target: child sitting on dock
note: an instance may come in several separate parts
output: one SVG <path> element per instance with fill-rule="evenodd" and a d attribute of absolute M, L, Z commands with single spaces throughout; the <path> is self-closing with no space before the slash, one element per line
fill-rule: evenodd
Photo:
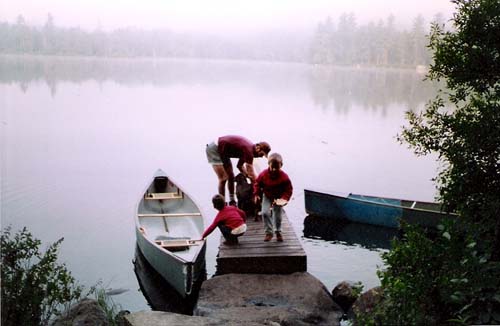
<path fill-rule="evenodd" d="M 246 217 L 245 212 L 236 207 L 230 205 L 226 205 L 224 196 L 217 194 L 212 199 L 213 207 L 219 211 L 211 225 L 203 232 L 202 239 L 205 239 L 217 226 L 225 239 L 224 245 L 233 245 L 238 244 L 238 237 L 242 236 L 246 231 L 247 228 L 246 223 Z"/>
<path fill-rule="evenodd" d="M 283 160 L 281 155 L 277 153 L 272 153 L 268 159 L 268 168 L 260 173 L 254 184 L 254 201 L 257 203 L 262 200 L 262 205 L 261 214 L 264 220 L 265 236 L 264 241 L 270 241 L 273 237 L 273 228 L 276 234 L 277 241 L 283 241 L 283 237 L 281 231 L 281 225 L 283 206 L 286 205 L 292 196 L 293 188 L 291 181 L 287 174 L 281 170 L 283 164 Z"/>

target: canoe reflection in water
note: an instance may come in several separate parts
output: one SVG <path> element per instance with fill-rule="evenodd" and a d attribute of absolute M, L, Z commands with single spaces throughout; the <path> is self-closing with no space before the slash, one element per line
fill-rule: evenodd
<path fill-rule="evenodd" d="M 317 215 L 308 215 L 304 220 L 304 229 L 303 233 L 306 238 L 311 238 L 320 239 L 328 241 L 336 241 L 350 245 L 358 245 L 370 250 L 381 249 L 391 249 L 391 239 L 398 237 L 398 229 L 382 227 L 366 224 L 351 222 L 344 220 L 330 218 Z"/>
<path fill-rule="evenodd" d="M 152 310 L 159 311 L 164 311 L 190 315 L 192 315 L 193 309 L 196 302 L 201 284 L 206 278 L 206 270 L 204 274 L 195 285 L 191 294 L 184 298 L 150 265 L 140 251 L 136 246 L 134 264 L 134 269 L 141 291 Z"/>

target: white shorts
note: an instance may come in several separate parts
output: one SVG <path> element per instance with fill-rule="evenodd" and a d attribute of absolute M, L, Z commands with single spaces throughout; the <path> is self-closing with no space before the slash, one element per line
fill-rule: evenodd
<path fill-rule="evenodd" d="M 206 154 L 208 162 L 213 165 L 223 165 L 223 164 L 222 160 L 218 151 L 218 145 L 214 142 L 206 145 Z"/>
<path fill-rule="evenodd" d="M 240 226 L 236 228 L 231 231 L 231 234 L 235 235 L 239 235 L 245 233 L 247 229 L 247 225 L 245 224 L 244 224 L 240 225 Z"/>

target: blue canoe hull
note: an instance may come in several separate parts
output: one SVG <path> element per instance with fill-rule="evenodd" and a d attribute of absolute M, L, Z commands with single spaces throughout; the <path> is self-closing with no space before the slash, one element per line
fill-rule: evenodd
<path fill-rule="evenodd" d="M 316 215 L 347 220 L 362 223 L 387 227 L 392 228 L 399 228 L 401 221 L 411 224 L 416 224 L 421 226 L 435 228 L 446 216 L 454 216 L 454 214 L 449 214 L 441 210 L 441 205 L 436 203 L 423 202 L 389 198 L 370 196 L 351 194 L 347 196 L 342 196 L 304 189 L 306 212 L 311 215 Z"/>

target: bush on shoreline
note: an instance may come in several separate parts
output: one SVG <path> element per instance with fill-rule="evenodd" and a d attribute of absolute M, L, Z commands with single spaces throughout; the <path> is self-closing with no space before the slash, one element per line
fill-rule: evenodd
<path fill-rule="evenodd" d="M 11 228 L 7 227 L 1 234 L 1 260 L 2 264 L 1 275 L 2 282 L 1 293 L 2 297 L 1 308 L 1 324 L 6 326 L 11 325 L 48 325 L 51 319 L 59 314 L 72 304 L 81 298 L 83 290 L 82 286 L 78 285 L 71 273 L 64 264 L 57 264 L 57 254 L 63 238 L 48 246 L 45 252 L 40 251 L 41 241 L 33 237 L 26 227 L 15 234 L 11 234 Z"/>
<path fill-rule="evenodd" d="M 454 31 L 445 31 L 437 24 L 433 26 L 429 46 L 433 51 L 433 60 L 428 77 L 432 80 L 445 80 L 447 88 L 420 113 L 407 112 L 410 127 L 404 128 L 399 140 L 408 144 L 417 155 L 437 153 L 443 168 L 436 178 L 440 199 L 447 210 L 459 214 L 454 220 L 443 223 L 437 235 L 429 236 L 420 229 L 404 227 L 404 238 L 394 242 L 393 249 L 383 256 L 387 269 L 379 272 L 384 296 L 380 304 L 371 313 L 357 317 L 366 325 L 384 325 L 389 324 L 408 325 L 487 324 L 500 324 L 500 199 L 498 190 L 500 186 L 500 38 L 500 7 L 497 0 L 453 0 L 458 12 L 453 16 Z M 449 108 L 444 105 L 446 99 L 455 107 Z"/>
<path fill-rule="evenodd" d="M 67 312 L 72 305 L 86 297 L 93 294 L 111 325 L 115 325 L 115 319 L 119 308 L 106 294 L 104 289 L 100 289 L 98 284 L 92 287 L 85 293 L 83 286 L 79 285 L 65 265 L 57 262 L 58 251 L 63 239 L 63 237 L 47 247 L 44 252 L 40 250 L 41 241 L 33 237 L 26 227 L 14 234 L 9 226 L 2 231 L 1 238 L 1 325 L 6 326 L 31 325 L 48 325 L 57 317 Z"/>

